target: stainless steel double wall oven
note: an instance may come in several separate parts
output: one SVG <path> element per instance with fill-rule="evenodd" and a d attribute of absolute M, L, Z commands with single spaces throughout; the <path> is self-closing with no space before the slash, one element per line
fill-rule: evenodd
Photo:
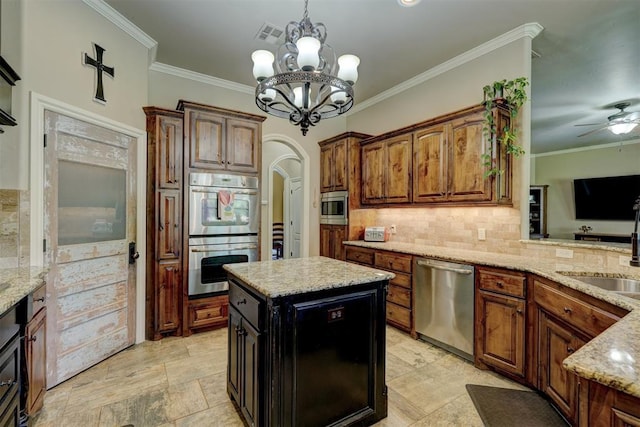
<path fill-rule="evenodd" d="M 253 176 L 231 175 L 212 173 L 191 173 L 189 177 L 189 294 L 189 298 L 209 296 L 229 289 L 223 264 L 253 261 L 258 259 L 259 202 L 258 191 L 258 178 Z"/>

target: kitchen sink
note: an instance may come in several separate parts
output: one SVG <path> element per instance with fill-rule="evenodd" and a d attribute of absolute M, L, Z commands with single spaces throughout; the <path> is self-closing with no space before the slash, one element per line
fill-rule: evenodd
<path fill-rule="evenodd" d="M 636 299 L 640 299 L 640 280 L 627 278 L 615 277 L 589 276 L 572 275 L 564 274 L 572 278 L 586 283 L 607 291 L 615 292 Z"/>

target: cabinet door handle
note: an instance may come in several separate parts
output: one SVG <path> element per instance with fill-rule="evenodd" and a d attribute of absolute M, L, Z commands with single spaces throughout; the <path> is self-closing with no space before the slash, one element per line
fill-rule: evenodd
<path fill-rule="evenodd" d="M 563 309 L 565 313 L 570 314 L 572 313 L 572 309 L 568 307 L 564 307 Z"/>
<path fill-rule="evenodd" d="M 37 338 L 37 336 L 33 335 L 25 340 L 28 342 L 36 342 Z"/>
<path fill-rule="evenodd" d="M 518 314 L 522 314 L 523 312 L 523 310 L 519 308 L 517 308 L 516 311 Z"/>
<path fill-rule="evenodd" d="M 570 347 L 568 347 L 567 350 L 568 353 L 570 354 L 574 352 L 575 350 L 574 348 Z"/>
<path fill-rule="evenodd" d="M 0 383 L 0 387 L 5 386 L 10 386 L 8 387 L 15 385 L 17 382 L 13 379 L 11 379 L 7 381 L 1 381 Z"/>
<path fill-rule="evenodd" d="M 41 298 L 37 298 L 32 301 L 36 302 L 43 302 L 45 301 L 45 297 L 39 297 Z"/>

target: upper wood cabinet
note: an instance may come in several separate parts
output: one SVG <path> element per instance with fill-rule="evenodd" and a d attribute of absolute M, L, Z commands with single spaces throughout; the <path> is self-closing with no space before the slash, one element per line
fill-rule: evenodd
<path fill-rule="evenodd" d="M 343 191 L 349 191 L 349 208 L 354 209 L 358 208 L 360 203 L 360 193 L 361 189 L 360 180 L 360 141 L 372 136 L 370 135 L 354 132 L 347 132 L 325 140 L 318 142 L 320 149 L 320 192 Z"/>
<path fill-rule="evenodd" d="M 189 167 L 194 169 L 221 170 L 254 174 L 258 173 L 260 165 L 261 124 L 265 117 L 186 101 L 180 101 L 177 108 L 185 112 L 185 142 L 188 143 Z"/>
<path fill-rule="evenodd" d="M 412 189 L 411 183 L 412 171 L 412 134 L 404 134 L 362 146 L 362 187 L 361 200 L 362 204 L 373 204 L 406 203 L 410 202 Z"/>
<path fill-rule="evenodd" d="M 511 202 L 511 159 L 495 134 L 489 137 L 483 133 L 484 121 L 484 107 L 480 105 L 399 129 L 362 142 L 362 203 L 366 205 L 398 203 L 419 203 L 494 204 Z M 492 152 L 496 167 L 504 171 L 502 175 L 486 177 L 482 154 Z M 506 107 L 499 105 L 493 109 L 497 125 L 502 126 L 508 123 L 509 115 Z M 402 150 L 407 149 L 409 157 L 405 157 L 405 152 L 392 145 L 404 143 Z"/>

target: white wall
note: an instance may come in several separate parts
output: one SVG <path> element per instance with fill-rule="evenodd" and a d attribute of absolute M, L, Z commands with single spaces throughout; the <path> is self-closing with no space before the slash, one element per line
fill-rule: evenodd
<path fill-rule="evenodd" d="M 0 142 L 0 188 L 27 188 L 29 169 L 29 93 L 33 91 L 138 129 L 145 130 L 145 117 L 141 107 L 147 104 L 148 49 L 108 21 L 80 0 L 55 1 L 41 0 L 2 0 L 3 14 L 3 25 L 8 19 L 12 25 L 2 27 L 2 47 L 11 63 L 22 79 L 14 90 L 13 114 L 19 125 L 5 133 Z M 115 67 L 115 79 L 104 76 L 104 91 L 107 104 L 103 105 L 94 101 L 96 72 L 94 68 L 83 65 L 81 61 L 82 53 L 87 52 L 95 59 L 92 41 L 105 48 L 104 64 Z M 5 34 L 10 28 L 12 35 Z"/>
<path fill-rule="evenodd" d="M 633 226 L 633 221 L 613 221 L 575 220 L 575 212 L 573 194 L 573 178 L 583 178 L 640 174 L 640 139 L 629 143 L 617 145 L 611 144 L 590 149 L 568 150 L 561 152 L 543 154 L 535 156 L 535 171 L 533 184 L 548 185 L 548 232 L 553 239 L 574 239 L 573 234 L 583 225 L 592 226 L 592 232 L 602 233 L 625 234 L 631 233 Z"/>

